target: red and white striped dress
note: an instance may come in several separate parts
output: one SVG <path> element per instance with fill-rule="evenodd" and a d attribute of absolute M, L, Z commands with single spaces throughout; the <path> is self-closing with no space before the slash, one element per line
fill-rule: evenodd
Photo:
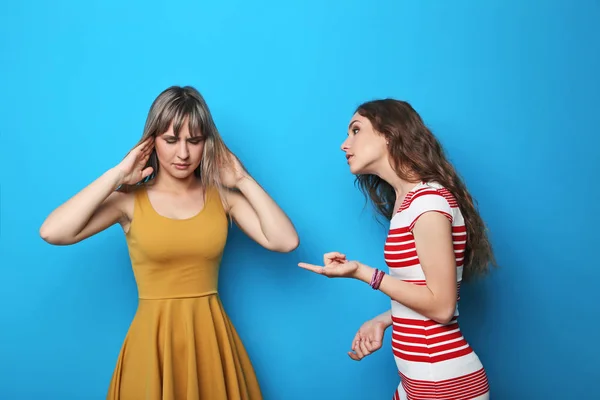
<path fill-rule="evenodd" d="M 392 347 L 401 380 L 393 398 L 395 400 L 410 400 L 443 399 L 448 400 L 489 399 L 489 386 L 485 371 L 479 358 L 463 337 L 458 324 L 458 302 L 452 321 L 447 324 L 440 324 L 397 302 L 392 300 Z M 384 249 L 385 259 L 391 277 L 418 285 L 426 285 L 425 275 L 419 261 L 412 232 L 416 220 L 424 213 L 432 211 L 442 213 L 451 221 L 455 256 L 457 269 L 457 289 L 459 289 L 462 277 L 466 239 L 467 235 L 463 217 L 455 199 L 449 191 L 436 183 L 421 183 L 412 189 L 406 196 L 397 213 L 393 216 Z"/>

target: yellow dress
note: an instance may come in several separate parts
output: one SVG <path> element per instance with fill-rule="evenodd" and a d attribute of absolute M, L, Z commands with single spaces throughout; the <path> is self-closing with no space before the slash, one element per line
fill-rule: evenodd
<path fill-rule="evenodd" d="M 148 198 L 146 188 L 142 187 L 135 192 L 134 216 L 126 237 L 139 295 L 138 308 L 122 346 L 109 388 L 106 400 L 261 400 L 262 396 L 251 362 L 236 331 L 224 310 L 217 291 L 218 273 L 228 231 L 228 219 L 216 190 L 208 190 L 203 210 L 193 217 L 183 220 L 170 219 L 159 214 L 154 210 Z"/>

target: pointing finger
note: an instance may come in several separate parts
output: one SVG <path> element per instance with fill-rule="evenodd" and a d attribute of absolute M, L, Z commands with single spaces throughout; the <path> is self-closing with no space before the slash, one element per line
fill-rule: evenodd
<path fill-rule="evenodd" d="M 298 266 L 302 268 L 319 274 L 323 274 L 323 269 L 322 267 L 307 263 L 300 262 L 299 264 L 298 262 Z"/>

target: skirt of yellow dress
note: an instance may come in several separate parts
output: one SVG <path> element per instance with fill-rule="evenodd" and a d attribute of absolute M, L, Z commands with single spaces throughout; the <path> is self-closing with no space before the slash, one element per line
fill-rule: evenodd
<path fill-rule="evenodd" d="M 122 346 L 109 388 L 106 400 L 262 400 L 260 388 L 248 355 L 236 331 L 224 310 L 217 293 L 208 296 L 176 299 L 144 300 L 140 298 L 138 309 Z"/>

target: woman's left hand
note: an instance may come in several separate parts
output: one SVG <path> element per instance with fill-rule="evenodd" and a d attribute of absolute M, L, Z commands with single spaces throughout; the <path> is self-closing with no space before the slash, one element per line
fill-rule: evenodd
<path fill-rule="evenodd" d="M 298 266 L 312 272 L 332 278 L 337 277 L 347 277 L 354 278 L 360 265 L 358 261 L 348 261 L 343 253 L 335 252 L 331 252 L 324 255 L 324 266 L 319 266 L 302 262 L 298 264 Z"/>

